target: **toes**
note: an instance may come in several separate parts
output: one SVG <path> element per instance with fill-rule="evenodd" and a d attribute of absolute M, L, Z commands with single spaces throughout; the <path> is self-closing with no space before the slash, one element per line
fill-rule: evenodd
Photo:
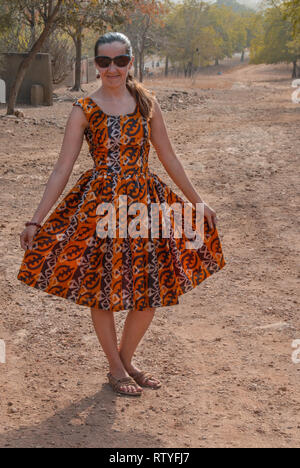
<path fill-rule="evenodd" d="M 140 391 L 140 388 L 137 389 L 137 388 L 131 385 L 129 386 L 122 386 L 119 388 L 123 391 L 128 391 L 132 393 L 135 392 Z"/>
<path fill-rule="evenodd" d="M 147 378 L 144 380 L 144 384 L 147 384 L 145 385 L 150 384 L 152 386 L 154 386 L 160 384 L 160 381 L 156 380 L 158 379 L 151 378 Z"/>
<path fill-rule="evenodd" d="M 157 380 L 153 380 L 151 379 L 148 381 L 150 384 L 156 386 L 154 385 L 158 385 L 161 383 Z"/>

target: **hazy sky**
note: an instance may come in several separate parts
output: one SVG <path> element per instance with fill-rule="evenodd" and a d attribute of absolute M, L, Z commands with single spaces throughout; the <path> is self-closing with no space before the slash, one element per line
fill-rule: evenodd
<path fill-rule="evenodd" d="M 238 3 L 251 7 L 253 7 L 258 6 L 261 2 L 261 0 L 238 0 Z"/>
<path fill-rule="evenodd" d="M 238 2 L 238 3 L 254 8 L 259 6 L 261 2 L 261 0 L 237 0 Z M 203 0 L 206 1 L 208 3 L 216 3 L 216 0 Z M 177 3 L 181 3 L 181 0 L 173 0 L 173 2 Z"/>

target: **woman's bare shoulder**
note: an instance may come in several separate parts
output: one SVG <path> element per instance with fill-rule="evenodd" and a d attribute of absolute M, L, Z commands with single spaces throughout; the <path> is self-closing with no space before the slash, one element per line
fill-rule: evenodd
<path fill-rule="evenodd" d="M 73 121 L 74 120 L 74 125 L 79 124 L 84 128 L 88 127 L 89 123 L 88 118 L 87 120 L 86 108 L 85 99 L 86 98 L 82 97 L 76 99 L 74 103 L 73 101 L 72 107 L 73 107 L 70 117 L 74 115 Z M 80 108 L 83 112 L 79 111 Z M 77 112 L 76 108 L 77 109 L 79 110 Z"/>

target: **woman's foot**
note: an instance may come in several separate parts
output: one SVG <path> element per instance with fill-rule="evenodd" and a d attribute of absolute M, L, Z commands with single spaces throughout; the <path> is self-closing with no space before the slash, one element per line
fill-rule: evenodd
<path fill-rule="evenodd" d="M 161 382 L 157 379 L 152 376 L 147 372 L 145 372 L 131 364 L 127 366 L 123 361 L 123 364 L 125 368 L 129 375 L 135 379 L 136 376 L 138 380 L 138 384 L 143 386 L 145 387 L 158 388 L 161 386 Z M 120 358 L 122 359 L 121 355 Z"/>
<path fill-rule="evenodd" d="M 137 384 L 136 386 L 132 386 L 134 385 L 127 383 L 123 383 L 125 384 L 121 384 L 119 388 L 124 391 L 129 392 L 127 391 L 134 393 L 139 393 L 143 390 L 142 387 Z M 128 372 L 120 370 L 118 370 L 110 369 L 110 372 L 114 378 L 118 379 L 122 378 L 129 377 L 129 376 Z"/>

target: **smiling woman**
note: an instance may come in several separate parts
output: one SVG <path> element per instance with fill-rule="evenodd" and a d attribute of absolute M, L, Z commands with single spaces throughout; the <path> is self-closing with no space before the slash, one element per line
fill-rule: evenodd
<path fill-rule="evenodd" d="M 154 102 L 153 99 L 153 94 L 133 77 L 131 71 L 134 61 L 131 44 L 126 36 L 120 33 L 108 33 L 97 40 L 95 47 L 95 65 L 102 83 L 101 88 L 91 96 L 95 102 L 98 102 L 100 107 L 104 109 L 108 109 L 107 114 L 126 114 L 131 102 L 138 103 L 141 113 L 146 119 L 150 119 L 152 116 Z M 110 40 L 114 34 L 114 41 Z"/>
<path fill-rule="evenodd" d="M 19 280 L 30 286 L 90 308 L 95 330 L 109 363 L 110 371 L 107 375 L 110 384 L 116 392 L 134 396 L 141 395 L 142 387 L 160 388 L 161 382 L 148 372 L 137 368 L 131 362 L 132 356 L 150 324 L 157 307 L 165 307 L 179 304 L 179 296 L 184 294 L 224 267 L 225 262 L 216 225 L 216 212 L 203 202 L 188 178 L 170 143 L 159 103 L 144 86 L 136 81 L 130 72 L 134 59 L 130 42 L 126 36 L 118 32 L 101 35 L 95 46 L 95 64 L 101 77 L 102 85 L 91 97 L 77 98 L 68 120 L 60 156 L 48 181 L 44 195 L 31 221 L 38 224 L 28 226 L 21 235 L 21 245 L 26 250 L 18 276 Z M 98 237 L 97 232 L 99 207 L 110 204 L 123 224 L 129 227 L 133 218 L 131 209 L 136 203 L 145 206 L 150 228 L 152 219 L 151 207 L 177 204 L 181 210 L 186 202 L 178 195 L 156 174 L 150 171 L 148 165 L 150 140 L 167 172 L 192 204 L 192 225 L 195 230 L 196 204 L 203 204 L 203 244 L 196 248 L 188 248 L 190 237 L 183 231 L 181 238 L 175 235 L 176 228 L 174 219 L 169 224 L 167 236 L 163 235 L 164 229 L 161 217 L 158 223 L 158 236 L 152 236 L 149 228 L 146 235 Z M 81 149 L 84 135 L 89 147 L 94 166 L 83 174 L 43 224 L 42 221 L 64 188 Z M 117 343 L 113 312 L 129 309 L 119 349 Z M 117 202 L 121 196 L 125 199 L 128 216 L 126 221 Z"/>

